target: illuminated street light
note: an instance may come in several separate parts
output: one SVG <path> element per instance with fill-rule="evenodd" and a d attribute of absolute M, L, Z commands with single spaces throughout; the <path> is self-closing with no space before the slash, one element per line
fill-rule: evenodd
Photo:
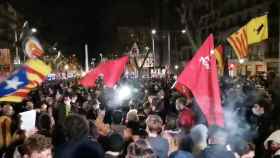
<path fill-rule="evenodd" d="M 31 31 L 32 33 L 36 33 L 37 31 L 37 29 L 36 28 L 32 28 Z"/>
<path fill-rule="evenodd" d="M 64 67 L 65 70 L 68 70 L 69 69 L 69 65 L 67 63 Z"/>
<path fill-rule="evenodd" d="M 180 33 L 185 34 L 186 32 L 186 30 L 184 29 L 180 31 L 182 32 Z"/>
<path fill-rule="evenodd" d="M 180 66 L 176 65 L 173 67 L 177 70 L 179 67 Z"/>
<path fill-rule="evenodd" d="M 240 59 L 239 62 L 241 64 L 242 64 L 246 61 L 244 59 Z"/>
<path fill-rule="evenodd" d="M 151 32 L 154 36 L 156 34 L 156 30 L 154 29 L 153 28 Z"/>

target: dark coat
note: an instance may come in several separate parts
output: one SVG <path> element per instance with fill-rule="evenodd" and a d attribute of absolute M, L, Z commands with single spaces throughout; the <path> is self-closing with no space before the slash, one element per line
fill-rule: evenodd
<path fill-rule="evenodd" d="M 235 158 L 234 154 L 230 151 L 227 150 L 224 146 L 220 145 L 210 145 L 205 149 L 204 149 L 198 157 L 199 158 Z"/>

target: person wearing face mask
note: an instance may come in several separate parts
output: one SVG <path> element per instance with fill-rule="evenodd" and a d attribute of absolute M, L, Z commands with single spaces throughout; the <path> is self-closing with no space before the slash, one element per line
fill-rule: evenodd
<path fill-rule="evenodd" d="M 252 121 L 258 134 L 254 142 L 256 145 L 256 158 L 262 158 L 264 155 L 264 149 L 263 144 L 262 144 L 272 131 L 273 129 L 273 122 L 271 114 L 271 105 L 265 98 L 261 98 L 255 103 L 251 110 L 252 112 L 251 120 L 249 121 Z"/>
<path fill-rule="evenodd" d="M 270 157 L 275 158 L 280 158 L 280 130 L 277 130 L 274 132 L 265 140 L 264 145 L 265 149 L 270 152 Z"/>

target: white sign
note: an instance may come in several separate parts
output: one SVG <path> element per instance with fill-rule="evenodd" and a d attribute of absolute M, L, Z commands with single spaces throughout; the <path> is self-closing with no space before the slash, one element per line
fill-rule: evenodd
<path fill-rule="evenodd" d="M 36 115 L 36 111 L 34 110 L 30 110 L 32 111 L 28 111 L 20 113 L 19 113 L 21 117 L 20 119 L 21 121 L 21 127 L 20 127 L 22 130 L 29 131 L 35 128 Z"/>

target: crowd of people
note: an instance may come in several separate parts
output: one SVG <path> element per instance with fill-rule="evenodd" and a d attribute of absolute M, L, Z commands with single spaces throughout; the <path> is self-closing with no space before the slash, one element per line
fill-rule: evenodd
<path fill-rule="evenodd" d="M 185 98 L 171 88 L 174 81 L 167 79 L 155 79 L 135 80 L 123 79 L 119 82 L 119 86 L 128 85 L 134 89 L 128 98 L 120 99 L 118 88 L 109 89 L 103 86 L 101 79 L 97 87 L 92 89 L 83 89 L 76 80 L 47 81 L 39 88 L 31 92 L 24 102 L 15 104 L 9 103 L 1 103 L 0 130 L 0 148 L 2 157 L 7 158 L 49 158 L 53 157 L 74 158 L 123 158 L 213 158 L 275 158 L 280 157 L 280 118 L 278 114 L 280 110 L 279 97 L 279 80 L 274 73 L 269 73 L 267 79 L 259 78 L 227 78 L 221 79 L 222 102 L 225 116 L 225 127 L 209 126 L 194 98 Z M 19 113 L 30 110 L 36 110 L 36 128 L 28 131 L 22 130 Z"/>

